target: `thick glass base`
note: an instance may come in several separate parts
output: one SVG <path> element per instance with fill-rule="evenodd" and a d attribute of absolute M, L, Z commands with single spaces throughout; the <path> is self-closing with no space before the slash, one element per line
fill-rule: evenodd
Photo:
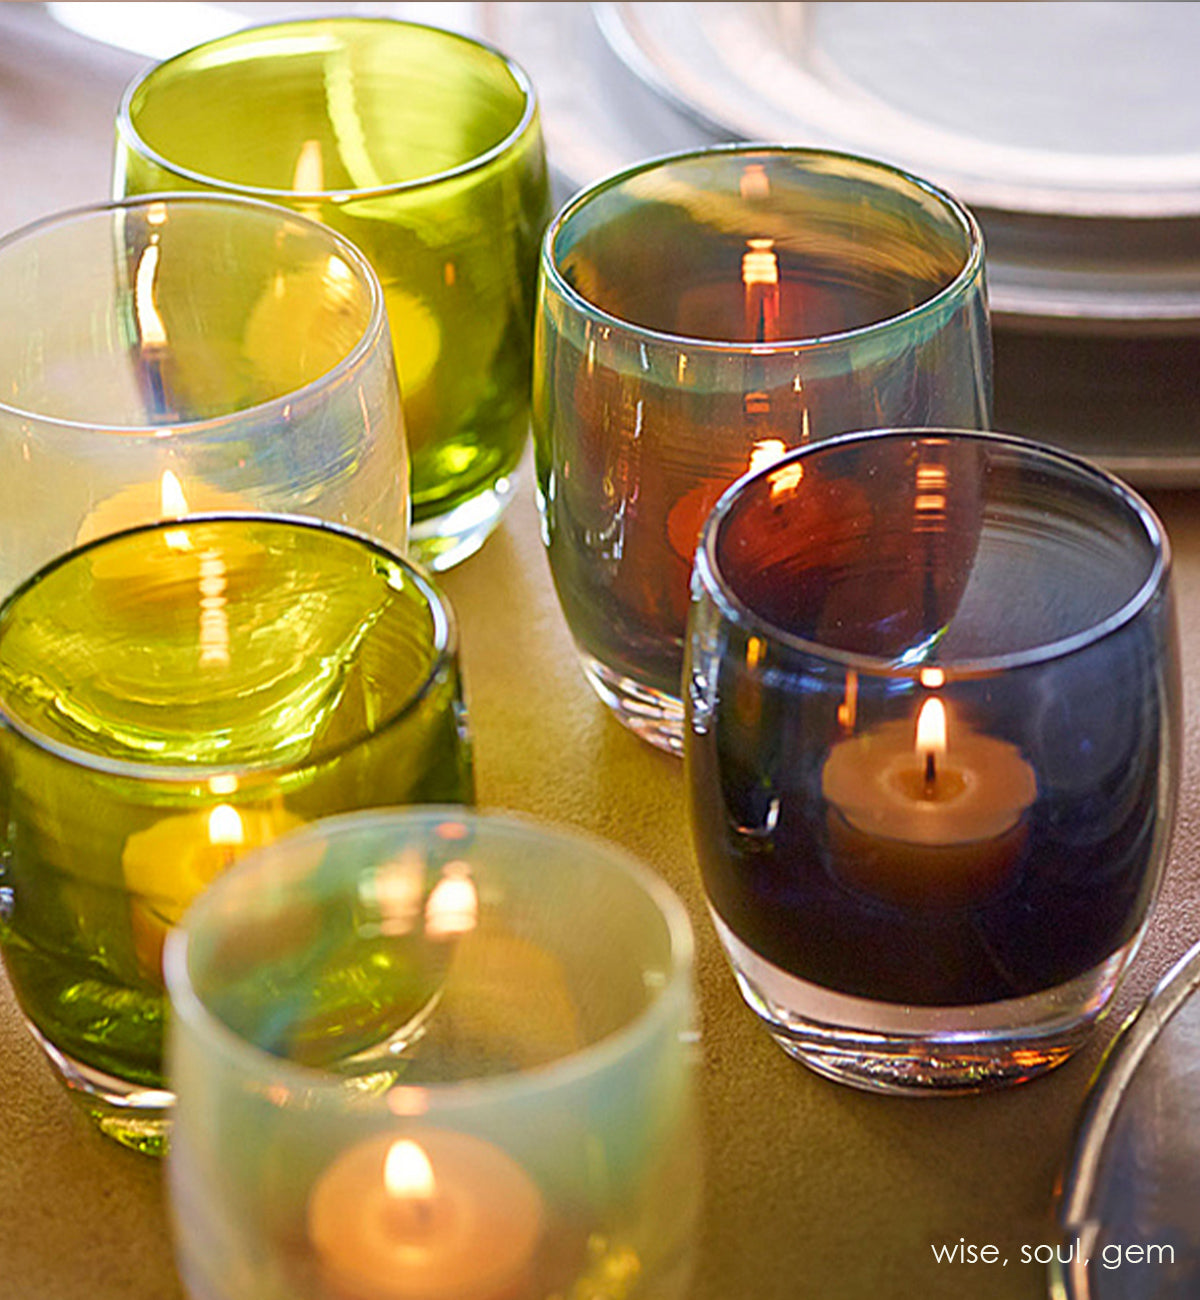
<path fill-rule="evenodd" d="M 977 1092 L 1027 1081 L 1063 1063 L 1084 1041 L 1111 998 L 1137 943 L 1131 942 L 1096 967 L 1068 983 L 1029 996 L 973 1006 L 906 1006 L 844 995 L 797 978 L 755 954 L 713 913 L 714 923 L 747 1004 L 759 1015 L 776 1041 L 788 1053 L 819 1074 L 864 1090 L 915 1096 Z"/>
<path fill-rule="evenodd" d="M 433 572 L 445 571 L 462 562 L 480 548 L 497 525 L 515 492 L 516 474 L 511 473 L 497 479 L 493 484 L 445 513 L 422 519 L 414 519 L 409 532 L 409 556 Z"/>
<path fill-rule="evenodd" d="M 602 701 L 610 708 L 622 724 L 653 745 L 675 755 L 681 755 L 683 750 L 684 718 L 681 700 L 654 688 L 644 686 L 610 669 L 580 650 L 580 660 L 586 678 Z"/>
<path fill-rule="evenodd" d="M 69 1057 L 51 1044 L 34 1028 L 30 1026 L 54 1068 L 75 1102 L 104 1134 L 125 1146 L 144 1154 L 160 1155 L 165 1154 L 174 1094 L 168 1090 L 150 1088 L 120 1079 Z"/>

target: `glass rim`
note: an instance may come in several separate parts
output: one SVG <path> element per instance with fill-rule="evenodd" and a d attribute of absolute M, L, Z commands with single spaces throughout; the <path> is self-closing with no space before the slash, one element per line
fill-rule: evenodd
<path fill-rule="evenodd" d="M 388 327 L 384 294 L 377 273 L 357 246 L 336 230 L 305 215 L 259 199 L 221 192 L 164 191 L 78 206 L 46 215 L 0 237 L 0 257 L 17 244 L 39 237 L 47 231 L 106 217 L 110 220 L 123 211 L 150 207 L 156 204 L 196 206 L 215 209 L 225 207 L 280 222 L 283 217 L 294 221 L 329 244 L 354 272 L 361 286 L 365 287 L 369 314 L 361 335 L 332 368 L 279 395 L 216 415 L 161 424 L 107 423 L 52 415 L 8 402 L 0 395 L 0 415 L 34 422 L 46 428 L 131 439 L 153 438 L 156 442 L 195 435 L 238 422 L 261 419 L 269 411 L 305 401 L 322 390 L 340 385 L 346 376 L 356 371 L 379 343 Z"/>
<path fill-rule="evenodd" d="M 1082 457 L 1026 438 L 988 430 L 936 427 L 886 427 L 831 436 L 795 450 L 761 468 L 744 474 L 726 488 L 703 525 L 694 558 L 694 579 L 727 618 L 793 651 L 875 677 L 916 680 L 924 668 L 934 666 L 944 669 L 949 679 L 964 680 L 1063 659 L 1107 638 L 1134 619 L 1166 585 L 1171 569 L 1171 545 L 1165 528 L 1150 504 L 1121 479 Z M 883 441 L 920 441 L 927 438 L 969 440 L 1006 449 L 1030 462 L 1054 466 L 1088 485 L 1094 493 L 1116 502 L 1130 522 L 1135 519 L 1152 551 L 1153 561 L 1145 577 L 1111 614 L 1073 635 L 997 655 L 959 660 L 916 661 L 904 664 L 874 655 L 833 647 L 789 631 L 756 611 L 743 601 L 722 569 L 719 552 L 722 530 L 749 490 L 782 467 L 849 446 Z"/>
<path fill-rule="evenodd" d="M 672 887 L 626 849 L 577 828 L 548 823 L 523 813 L 462 805 L 437 804 L 412 807 L 357 810 L 319 819 L 245 855 L 195 899 L 179 923 L 166 936 L 163 960 L 164 981 L 175 1016 L 207 1047 L 248 1076 L 281 1080 L 301 1089 L 336 1090 L 344 1086 L 344 1077 L 329 1069 L 303 1065 L 254 1045 L 214 1013 L 193 985 L 190 969 L 190 933 L 238 880 L 264 869 L 271 855 L 309 839 L 325 838 L 333 845 L 340 829 L 407 824 L 421 825 L 452 818 L 498 827 L 503 834 L 552 842 L 591 862 L 603 858 L 606 870 L 616 869 L 630 879 L 666 924 L 669 952 L 669 975 L 643 1008 L 614 1030 L 576 1050 L 539 1065 L 495 1075 L 433 1083 L 397 1083 L 369 1103 L 398 1120 L 414 1119 L 501 1101 L 525 1094 L 549 1093 L 610 1068 L 658 1034 L 692 1002 L 695 938 L 686 908 Z M 393 1105 L 388 1098 L 407 1099 Z"/>
<path fill-rule="evenodd" d="M 458 650 L 458 625 L 452 606 L 434 582 L 419 567 L 376 538 L 340 524 L 304 515 L 248 511 L 193 513 L 152 522 L 98 537 L 55 558 L 23 581 L 0 602 L 0 642 L 7 619 L 22 597 L 51 573 L 91 551 L 141 533 L 176 531 L 207 523 L 244 523 L 323 533 L 358 544 L 400 566 L 422 596 L 432 618 L 431 644 L 433 653 L 428 669 L 387 715 L 370 730 L 360 730 L 326 752 L 285 763 L 266 759 L 262 762 L 164 764 L 128 759 L 111 759 L 69 742 L 57 740 L 13 713 L 0 692 L 0 731 L 7 729 L 46 755 L 88 772 L 171 786 L 193 785 L 219 775 L 239 776 L 238 794 L 312 766 L 327 763 L 403 724 L 425 699 L 446 667 L 456 662 Z"/>
<path fill-rule="evenodd" d="M 839 150 L 758 141 L 724 143 L 654 156 L 605 176 L 575 193 L 552 219 L 542 239 L 541 268 L 547 283 L 575 310 L 640 341 L 662 347 L 728 355 L 771 356 L 829 348 L 905 328 L 949 302 L 966 297 L 978 278 L 981 293 L 985 288 L 985 250 L 983 233 L 972 211 L 944 189 L 897 166 L 869 156 Z M 830 333 L 761 342 L 741 340 L 720 340 L 662 331 L 608 312 L 571 285 L 560 270 L 555 245 L 558 236 L 582 209 L 638 176 L 670 165 L 733 155 L 767 155 L 800 159 L 822 159 L 853 164 L 868 173 L 898 179 L 936 201 L 957 224 L 967 243 L 966 253 L 956 275 L 910 308 L 868 323 Z"/>
<path fill-rule="evenodd" d="M 163 170 L 189 182 L 236 196 L 259 199 L 286 205 L 303 199 L 336 203 L 380 198 L 433 188 L 476 172 L 509 155 L 538 123 L 538 100 L 532 80 L 516 61 L 486 41 L 435 25 L 380 15 L 330 14 L 251 25 L 200 43 L 160 61 L 133 78 L 122 93 L 115 120 L 118 141 Z M 517 121 L 500 141 L 459 164 L 425 176 L 367 187 L 301 191 L 232 181 L 173 162 L 147 142 L 134 122 L 133 101 L 163 71 L 177 68 L 196 55 L 248 37 L 308 27 L 333 26 L 344 28 L 369 24 L 420 30 L 450 42 L 470 46 L 492 57 L 509 74 L 522 97 L 522 111 Z"/>

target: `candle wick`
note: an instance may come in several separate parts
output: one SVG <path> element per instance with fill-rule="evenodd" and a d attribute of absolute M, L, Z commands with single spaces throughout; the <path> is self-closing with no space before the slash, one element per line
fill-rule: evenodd
<path fill-rule="evenodd" d="M 400 1240 L 416 1241 L 427 1238 L 432 1234 L 437 1226 L 437 1215 L 435 1209 L 435 1195 L 419 1193 L 414 1195 L 404 1194 L 398 1195 L 390 1194 L 384 1211 L 393 1231 Z"/>
<path fill-rule="evenodd" d="M 419 1232 L 426 1233 L 432 1228 L 434 1216 L 434 1201 L 432 1196 L 419 1196 L 414 1199 L 413 1207 L 415 1224 Z"/>
<path fill-rule="evenodd" d="M 924 766 L 924 787 L 923 794 L 925 799 L 932 799 L 936 792 L 937 773 L 935 752 L 930 750 L 925 753 Z"/>

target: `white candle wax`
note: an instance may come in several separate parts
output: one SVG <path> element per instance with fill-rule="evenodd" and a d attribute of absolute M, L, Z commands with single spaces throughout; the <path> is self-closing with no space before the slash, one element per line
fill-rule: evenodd
<path fill-rule="evenodd" d="M 342 1154 L 317 1180 L 308 1202 L 308 1233 L 330 1294 L 341 1300 L 517 1300 L 528 1293 L 544 1225 L 543 1199 L 529 1175 L 503 1151 L 482 1139 L 443 1130 L 425 1130 L 405 1141 L 388 1134 L 362 1142 Z M 389 1187 L 387 1171 L 390 1156 L 401 1146 L 416 1148 L 428 1166 L 428 1185 Z"/>
<path fill-rule="evenodd" d="M 304 821 L 283 808 L 269 810 L 237 809 L 226 803 L 206 809 L 171 815 L 128 837 L 121 857 L 124 881 L 129 894 L 134 945 L 140 971 L 152 979 L 161 980 L 162 950 L 169 929 L 178 922 L 191 902 L 219 875 L 248 850 L 270 843 Z"/>
<path fill-rule="evenodd" d="M 888 723 L 833 745 L 822 774 L 822 791 L 831 808 L 829 823 L 839 876 L 858 887 L 894 902 L 960 904 L 988 897 L 1005 882 L 1024 840 L 1024 816 L 1037 794 L 1035 773 L 1012 744 L 981 734 L 963 723 L 947 724 L 943 745 L 922 745 L 910 721 Z"/>

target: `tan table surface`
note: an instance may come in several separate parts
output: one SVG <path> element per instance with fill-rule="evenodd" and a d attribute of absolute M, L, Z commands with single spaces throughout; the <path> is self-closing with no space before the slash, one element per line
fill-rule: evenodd
<path fill-rule="evenodd" d="M 1020 1260 L 1020 1247 L 1055 1241 L 1051 1202 L 1089 1077 L 1112 1030 L 1196 937 L 1200 891 L 1195 809 L 1200 807 L 1200 733 L 1188 706 L 1183 797 L 1167 882 L 1144 946 L 1107 1025 L 1072 1063 L 1029 1086 L 980 1098 L 896 1101 L 862 1094 L 819 1079 L 782 1055 L 741 1004 L 701 903 L 686 817 L 681 765 L 620 729 L 584 683 L 550 583 L 527 473 L 516 505 L 483 551 L 444 580 L 460 619 L 481 805 L 525 812 L 605 836 L 638 854 L 681 893 L 697 925 L 708 1203 L 694 1300 L 771 1300 L 798 1297 L 972 1297 L 1014 1300 L 1045 1296 L 1044 1269 Z M 171 1260 L 159 1165 L 99 1137 L 79 1118 L 20 1022 L 6 984 L 0 978 L 0 1296 L 5 1300 L 172 1300 L 181 1294 Z M 79 83 L 65 101 L 57 96 L 70 67 L 39 26 L 3 13 L 23 6 L 0 5 L 0 230 L 72 203 L 104 196 L 113 95 L 107 84 Z M 1200 678 L 1200 493 L 1155 494 L 1174 545 L 1189 701 Z M 1008 1266 L 935 1264 L 930 1244 L 956 1241 L 997 1244 Z M 138 61 L 113 54 L 107 70 L 118 75 Z"/>

